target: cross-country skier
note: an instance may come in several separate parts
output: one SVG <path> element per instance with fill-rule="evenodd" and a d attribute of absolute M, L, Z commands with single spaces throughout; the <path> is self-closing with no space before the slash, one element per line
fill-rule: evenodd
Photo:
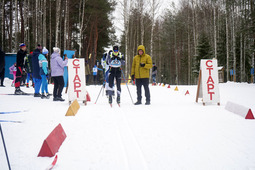
<path fill-rule="evenodd" d="M 107 64 L 107 59 L 110 54 L 112 51 L 111 49 L 109 52 L 104 54 L 102 59 L 101 62 L 102 65 L 104 70 L 104 80 L 105 82 L 106 96 L 110 95 L 109 94 L 109 72 L 110 68 L 108 62 Z"/>
<path fill-rule="evenodd" d="M 20 87 L 20 83 L 22 75 L 22 71 L 24 66 L 24 59 L 27 53 L 26 49 L 26 45 L 23 43 L 19 45 L 20 49 L 17 54 L 16 61 L 17 72 L 16 73 L 15 88 L 15 92 L 13 92 L 17 95 L 19 95 L 26 94 L 22 91 L 21 91 Z"/>
<path fill-rule="evenodd" d="M 27 74 L 26 87 L 29 88 L 29 82 L 30 78 L 32 75 L 32 58 L 33 52 L 30 52 L 30 54 L 26 56 L 25 61 L 25 68 L 27 72 Z M 33 78 L 32 80 L 32 84 L 34 87 Z"/>
<path fill-rule="evenodd" d="M 119 47 L 114 45 L 113 50 L 110 54 L 107 59 L 107 63 L 108 63 L 110 67 L 109 76 L 109 101 L 110 105 L 112 102 L 112 98 L 114 91 L 113 86 L 114 82 L 114 78 L 116 80 L 117 90 L 117 103 L 119 104 L 120 102 L 121 86 L 120 87 L 121 81 L 121 65 L 125 64 L 124 63 L 124 58 L 120 52 L 119 51 Z"/>

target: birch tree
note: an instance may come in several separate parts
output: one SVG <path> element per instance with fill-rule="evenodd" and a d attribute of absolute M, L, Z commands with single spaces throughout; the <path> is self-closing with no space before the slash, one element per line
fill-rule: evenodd
<path fill-rule="evenodd" d="M 61 0 L 56 0 L 56 20 L 55 35 L 55 47 L 59 47 L 59 32 L 60 18 L 61 12 L 60 14 L 61 6 Z"/>

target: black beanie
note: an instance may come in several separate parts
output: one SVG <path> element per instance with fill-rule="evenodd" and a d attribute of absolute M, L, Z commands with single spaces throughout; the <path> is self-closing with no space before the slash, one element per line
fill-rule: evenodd
<path fill-rule="evenodd" d="M 113 46 L 113 51 L 117 51 L 115 50 L 119 51 L 119 50 L 118 46 Z"/>

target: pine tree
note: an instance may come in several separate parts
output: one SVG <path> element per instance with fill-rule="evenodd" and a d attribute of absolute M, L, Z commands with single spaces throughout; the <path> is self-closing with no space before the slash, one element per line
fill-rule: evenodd
<path fill-rule="evenodd" d="M 198 44 L 196 49 L 197 51 L 197 56 L 195 56 L 195 60 L 194 64 L 195 63 L 194 67 L 193 72 L 195 75 L 198 75 L 200 68 L 200 60 L 203 59 L 211 59 L 212 57 L 212 50 L 208 37 L 207 38 L 206 34 L 202 33 L 198 41 Z"/>

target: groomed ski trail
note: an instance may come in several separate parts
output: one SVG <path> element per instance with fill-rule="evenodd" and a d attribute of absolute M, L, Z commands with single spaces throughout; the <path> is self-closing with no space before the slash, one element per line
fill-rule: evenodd
<path fill-rule="evenodd" d="M 132 129 L 130 126 L 123 110 L 124 109 L 119 107 L 114 111 L 110 113 L 113 121 L 114 122 L 119 135 L 121 145 L 125 154 L 126 158 L 125 162 L 127 163 L 127 166 L 125 166 L 125 169 L 134 170 L 148 170 L 148 166 L 143 152 L 139 143 L 136 138 Z M 119 111 L 117 113 L 116 110 L 117 110 Z"/>

